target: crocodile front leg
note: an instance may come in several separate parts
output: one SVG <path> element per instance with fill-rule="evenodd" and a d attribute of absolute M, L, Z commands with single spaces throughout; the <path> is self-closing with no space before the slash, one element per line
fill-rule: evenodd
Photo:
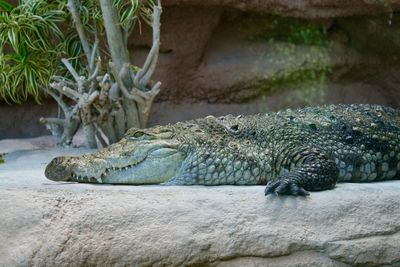
<path fill-rule="evenodd" d="M 304 159 L 301 165 L 292 169 L 288 172 L 281 175 L 275 180 L 268 183 L 265 189 L 265 195 L 272 193 L 278 194 L 295 195 L 300 195 L 304 196 L 309 195 L 309 191 L 317 191 L 335 188 L 334 187 L 338 178 L 339 171 L 334 161 L 317 149 L 312 149 L 301 152 Z"/>

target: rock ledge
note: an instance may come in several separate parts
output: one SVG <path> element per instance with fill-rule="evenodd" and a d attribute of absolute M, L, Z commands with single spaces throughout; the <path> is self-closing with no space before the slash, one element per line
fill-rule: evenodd
<path fill-rule="evenodd" d="M 52 156 L 65 153 L 82 153 L 74 151 L 37 150 L 10 153 L 6 155 L 6 164 L 0 165 L 0 266 L 187 266 L 197 265 L 224 266 L 355 266 L 400 266 L 400 181 L 366 184 L 339 184 L 335 190 L 315 193 L 306 198 L 263 196 L 263 186 L 244 187 L 224 186 L 219 187 L 99 186 L 80 184 L 59 184 L 46 180 L 42 173 L 45 166 Z"/>

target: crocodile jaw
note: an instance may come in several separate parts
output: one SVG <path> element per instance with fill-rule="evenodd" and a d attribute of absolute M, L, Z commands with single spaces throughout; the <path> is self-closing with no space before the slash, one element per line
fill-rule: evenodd
<path fill-rule="evenodd" d="M 97 183 L 124 184 L 156 184 L 165 182 L 177 175 L 184 160 L 186 155 L 178 149 L 179 143 L 172 140 L 149 140 L 133 142 L 126 138 L 120 142 L 98 151 L 92 154 L 87 154 L 76 157 L 58 157 L 52 160 L 46 168 L 45 174 L 48 179 L 55 181 L 67 181 Z"/>
<path fill-rule="evenodd" d="M 101 181 L 102 183 L 123 184 L 159 184 L 167 181 L 179 173 L 180 168 L 185 158 L 184 154 L 176 150 L 167 148 L 162 148 L 155 151 L 146 157 L 146 159 L 139 163 L 131 166 L 117 169 L 110 169 L 102 176 Z"/>

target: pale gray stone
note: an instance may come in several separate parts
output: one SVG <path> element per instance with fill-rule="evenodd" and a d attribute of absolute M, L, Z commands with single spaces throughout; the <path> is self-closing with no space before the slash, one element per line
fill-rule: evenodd
<path fill-rule="evenodd" d="M 289 197 L 263 196 L 264 186 L 219 186 L 215 187 L 193 186 L 115 186 L 66 183 L 62 184 L 46 180 L 43 174 L 44 165 L 54 156 L 67 153 L 81 153 L 80 150 L 45 150 L 12 152 L 6 155 L 6 164 L 0 165 L 0 266 L 188 266 L 192 265 L 215 266 L 400 266 L 400 203 L 399 199 L 400 181 L 374 183 L 340 184 L 333 190 L 311 193 L 310 197 Z"/>

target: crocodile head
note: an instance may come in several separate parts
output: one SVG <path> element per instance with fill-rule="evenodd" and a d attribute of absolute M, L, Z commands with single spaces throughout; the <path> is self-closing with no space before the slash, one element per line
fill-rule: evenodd
<path fill-rule="evenodd" d="M 245 126 L 246 118 L 230 116 L 216 118 L 211 116 L 206 118 L 164 126 L 160 126 L 142 130 L 136 129 L 130 129 L 121 141 L 91 154 L 87 154 L 77 157 L 57 157 L 47 166 L 45 174 L 49 179 L 59 181 L 70 181 L 121 184 L 157 184 L 167 182 L 171 184 L 205 184 L 209 185 L 226 184 L 264 184 L 267 176 L 272 176 L 271 159 L 271 154 L 266 146 L 267 142 L 259 142 L 257 136 L 264 134 L 252 126 Z"/>
<path fill-rule="evenodd" d="M 180 142 L 176 139 L 173 130 L 168 127 L 156 127 L 149 129 L 142 130 L 136 129 L 130 129 L 119 142 L 97 151 L 97 152 L 74 157 L 67 156 L 54 158 L 46 167 L 45 174 L 48 179 L 56 181 L 71 181 L 101 183 L 126 184 L 155 184 L 164 182 L 176 175 L 186 155 L 179 148 Z"/>

